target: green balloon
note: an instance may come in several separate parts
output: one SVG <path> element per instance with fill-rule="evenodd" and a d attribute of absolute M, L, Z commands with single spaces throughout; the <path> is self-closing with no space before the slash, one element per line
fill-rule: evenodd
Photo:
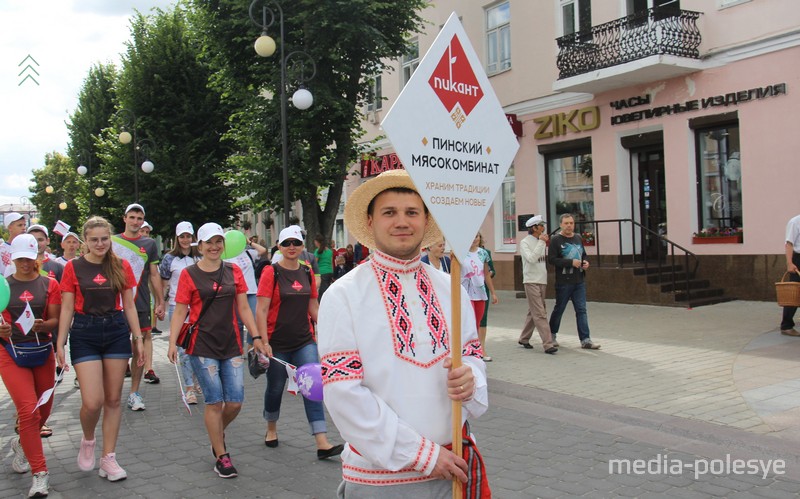
<path fill-rule="evenodd" d="M 243 252 L 246 246 L 246 236 L 241 232 L 237 230 L 232 230 L 224 233 L 225 245 L 225 249 L 222 255 L 222 259 L 229 259 L 234 258 Z"/>
<path fill-rule="evenodd" d="M 0 312 L 4 311 L 8 305 L 10 298 L 10 288 L 8 282 L 4 276 L 0 275 Z"/>

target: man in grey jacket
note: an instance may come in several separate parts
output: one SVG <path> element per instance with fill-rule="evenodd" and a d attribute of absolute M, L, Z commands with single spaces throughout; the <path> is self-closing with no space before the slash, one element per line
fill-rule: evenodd
<path fill-rule="evenodd" d="M 547 283 L 546 254 L 547 244 L 549 238 L 546 232 L 544 220 L 539 214 L 528 219 L 525 224 L 528 229 L 528 235 L 520 243 L 520 253 L 522 261 L 524 286 L 529 308 L 518 343 L 528 350 L 534 348 L 530 343 L 534 327 L 538 330 L 545 353 L 554 354 L 559 350 L 554 344 L 546 313 L 545 295 Z"/>

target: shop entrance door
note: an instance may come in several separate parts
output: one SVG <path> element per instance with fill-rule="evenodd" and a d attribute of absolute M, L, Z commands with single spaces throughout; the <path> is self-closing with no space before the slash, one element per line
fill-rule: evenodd
<path fill-rule="evenodd" d="M 666 236 L 667 230 L 666 190 L 665 182 L 663 149 L 651 150 L 632 152 L 638 156 L 640 214 L 641 224 L 652 232 Z M 643 230 L 642 243 L 647 259 L 657 259 L 659 254 L 663 260 L 666 256 L 666 245 L 661 238 Z"/>

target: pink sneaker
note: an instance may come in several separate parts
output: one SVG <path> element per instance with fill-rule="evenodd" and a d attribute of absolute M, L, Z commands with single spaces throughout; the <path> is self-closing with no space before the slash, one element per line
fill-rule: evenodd
<path fill-rule="evenodd" d="M 101 463 L 99 471 L 99 476 L 107 479 L 112 482 L 127 479 L 127 473 L 121 468 L 116 461 L 115 457 L 115 453 L 109 453 L 101 458 Z"/>
<path fill-rule="evenodd" d="M 90 471 L 94 469 L 95 465 L 95 454 L 94 456 L 96 440 L 86 440 L 82 436 L 81 444 L 77 460 L 78 467 L 82 471 Z"/>

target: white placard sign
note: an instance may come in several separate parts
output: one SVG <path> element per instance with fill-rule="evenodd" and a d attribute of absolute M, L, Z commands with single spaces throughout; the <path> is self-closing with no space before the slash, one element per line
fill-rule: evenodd
<path fill-rule="evenodd" d="M 517 139 L 493 90 L 482 66 L 456 14 L 452 13 L 382 123 L 383 128 L 426 204 L 438 223 L 459 260 L 463 261 L 497 193 L 519 147 Z"/>

